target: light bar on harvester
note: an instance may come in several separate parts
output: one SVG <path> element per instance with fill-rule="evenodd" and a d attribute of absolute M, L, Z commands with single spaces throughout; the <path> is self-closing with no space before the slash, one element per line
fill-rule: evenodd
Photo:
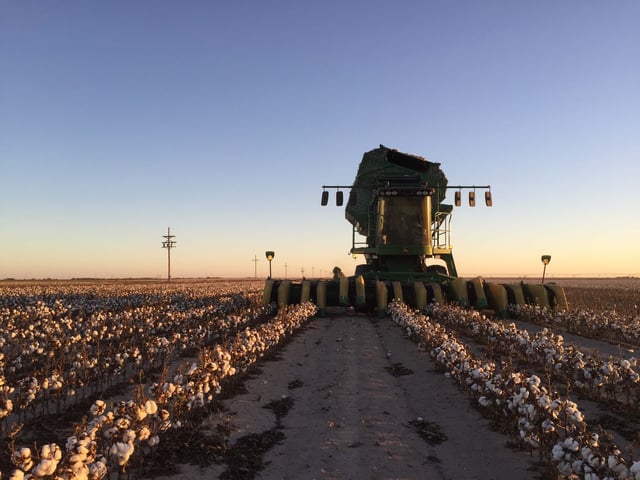
<path fill-rule="evenodd" d="M 431 188 L 427 189 L 416 189 L 418 190 L 400 189 L 402 190 L 392 189 L 380 190 L 379 193 L 380 196 L 395 196 L 399 195 L 408 196 L 430 196 L 434 194 L 435 190 Z"/>
<path fill-rule="evenodd" d="M 476 189 L 486 190 L 484 193 L 486 206 L 492 207 L 492 194 L 489 185 L 449 185 L 443 187 L 439 186 L 419 189 L 407 189 L 403 188 L 397 189 L 383 189 L 378 191 L 378 196 L 395 196 L 399 195 L 406 196 L 429 196 L 434 194 L 437 189 L 455 189 L 454 200 L 455 206 L 461 206 L 461 194 L 463 189 L 469 189 L 469 205 L 473 207 L 476 203 L 476 197 L 475 193 Z M 320 204 L 324 206 L 328 204 L 329 196 L 329 192 L 325 189 L 337 189 L 336 196 L 336 206 L 342 206 L 344 199 L 343 193 L 340 189 L 350 190 L 353 189 L 353 185 L 322 185 L 323 190 Z M 350 201 L 355 204 L 356 191 L 351 191 Z"/>

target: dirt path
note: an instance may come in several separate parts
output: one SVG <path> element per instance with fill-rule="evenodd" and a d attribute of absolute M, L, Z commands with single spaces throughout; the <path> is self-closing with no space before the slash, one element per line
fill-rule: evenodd
<path fill-rule="evenodd" d="M 427 353 L 421 351 L 388 319 L 374 319 L 362 316 L 338 316 L 315 319 L 281 351 L 279 360 L 266 362 L 260 366 L 262 372 L 246 382 L 247 393 L 226 401 L 233 430 L 231 443 L 250 434 L 276 430 L 283 438 L 265 453 L 262 459 L 264 468 L 257 477 L 267 479 L 354 479 L 377 478 L 478 479 L 543 479 L 543 468 L 536 463 L 537 458 L 509 447 L 506 437 L 491 430 L 487 421 L 472 408 L 468 397 L 436 370 Z M 223 466 L 204 469 L 185 467 L 184 474 L 169 478 L 213 478 L 225 470 Z M 287 407 L 280 418 L 264 405 L 276 400 Z"/>

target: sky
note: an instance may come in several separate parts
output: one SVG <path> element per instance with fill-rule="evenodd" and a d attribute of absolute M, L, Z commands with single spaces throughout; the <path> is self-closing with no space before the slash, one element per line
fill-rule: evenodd
<path fill-rule="evenodd" d="M 348 274 L 364 259 L 350 256 L 352 231 L 341 206 L 320 206 L 321 185 L 352 184 L 363 153 L 381 144 L 440 163 L 451 185 L 491 185 L 494 206 L 456 207 L 453 212 L 452 245 L 458 271 L 462 276 L 541 275 L 541 254 L 552 255 L 546 276 L 640 275 L 640 228 L 637 186 L 640 175 L 640 3 L 635 0 L 452 1 L 308 0 L 174 0 L 0 0 L 0 278 L 167 277 L 167 250 L 161 246 L 169 226 L 177 244 L 171 251 L 171 277 L 266 277 L 270 269 L 264 251 L 274 250 L 273 277 L 325 276 L 337 265 Z"/>

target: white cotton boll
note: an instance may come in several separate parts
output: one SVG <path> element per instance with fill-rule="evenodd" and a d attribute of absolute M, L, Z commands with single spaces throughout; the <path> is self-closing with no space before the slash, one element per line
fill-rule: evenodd
<path fill-rule="evenodd" d="M 109 451 L 110 456 L 121 466 L 127 463 L 134 450 L 134 446 L 129 443 L 119 442 L 115 442 L 111 447 Z"/>
<path fill-rule="evenodd" d="M 535 406 L 532 404 L 527 404 L 525 407 L 525 412 L 529 418 L 534 418 L 535 410 Z"/>
<path fill-rule="evenodd" d="M 144 441 L 150 438 L 151 434 L 150 430 L 147 426 L 143 426 L 139 431 L 137 436 L 140 441 Z"/>
<path fill-rule="evenodd" d="M 629 474 L 629 471 L 626 465 L 621 461 L 613 468 L 612 469 L 617 475 L 618 478 L 628 478 Z"/>
<path fill-rule="evenodd" d="M 547 419 L 542 422 L 542 429 L 544 433 L 550 433 L 555 431 L 555 426 L 554 422 L 548 419 Z"/>
<path fill-rule="evenodd" d="M 54 443 L 46 444 L 42 447 L 41 452 L 41 457 L 46 459 L 50 459 L 55 461 L 59 461 L 62 457 L 62 452 L 59 446 Z"/>
<path fill-rule="evenodd" d="M 536 375 L 531 375 L 533 376 L 527 378 L 527 383 L 532 386 L 537 387 L 539 387 L 541 384 L 541 378 Z"/>
<path fill-rule="evenodd" d="M 92 480 L 100 480 L 107 475 L 108 471 L 106 464 L 100 461 L 96 461 L 98 462 L 91 463 L 88 468 L 89 470 L 89 475 Z"/>
<path fill-rule="evenodd" d="M 85 436 L 79 440 L 78 441 L 76 445 L 76 450 L 80 453 L 88 453 L 89 449 L 92 445 L 94 443 L 91 438 L 87 437 L 89 436 Z"/>
<path fill-rule="evenodd" d="M 558 461 L 559 461 L 564 457 L 565 451 L 562 445 L 563 444 L 555 444 L 552 450 L 552 454 L 553 460 Z"/>
<path fill-rule="evenodd" d="M 157 403 L 153 400 L 147 400 L 144 406 L 145 410 L 148 415 L 153 415 L 157 413 L 158 409 Z"/>
<path fill-rule="evenodd" d="M 23 471 L 19 469 L 17 469 L 13 471 L 9 478 L 9 480 L 24 480 L 24 477 L 25 475 Z"/>
<path fill-rule="evenodd" d="M 564 476 L 567 477 L 573 473 L 572 467 L 570 463 L 564 461 L 559 463 L 557 467 L 559 472 Z"/>
<path fill-rule="evenodd" d="M 69 457 L 69 464 L 82 463 L 87 459 L 87 453 L 86 449 L 84 449 L 85 451 L 75 453 Z"/>
<path fill-rule="evenodd" d="M 634 475 L 640 480 L 640 477 L 637 476 L 640 474 L 640 461 L 635 461 L 631 466 L 629 469 L 630 473 Z"/>
<path fill-rule="evenodd" d="M 542 394 L 538 399 L 538 405 L 545 409 L 549 407 L 551 404 L 550 398 L 545 394 Z"/>
<path fill-rule="evenodd" d="M 580 448 L 579 443 L 571 437 L 569 437 L 564 440 L 563 444 L 563 447 L 572 452 L 577 452 Z"/>
<path fill-rule="evenodd" d="M 134 415 L 136 420 L 141 421 L 147 416 L 147 413 L 144 407 L 145 406 L 137 406 L 133 409 L 133 413 Z"/>
<path fill-rule="evenodd" d="M 53 475 L 57 468 L 58 463 L 56 460 L 44 458 L 31 472 L 34 477 L 43 477 Z"/>
<path fill-rule="evenodd" d="M 71 470 L 72 476 L 70 477 L 76 480 L 89 480 L 89 468 L 84 463 L 80 462 L 71 464 Z"/>
<path fill-rule="evenodd" d="M 129 428 L 131 423 L 129 419 L 124 417 L 119 417 L 115 422 L 115 426 L 121 430 L 125 430 Z"/>
<path fill-rule="evenodd" d="M 132 430 L 128 430 L 126 431 L 125 431 L 122 437 L 123 441 L 129 443 L 134 441 L 136 437 L 136 432 Z"/>
<path fill-rule="evenodd" d="M 582 471 L 583 465 L 583 461 L 581 460 L 575 460 L 571 465 L 572 470 L 577 473 Z"/>
<path fill-rule="evenodd" d="M 67 437 L 67 441 L 65 442 L 64 447 L 66 450 L 70 450 L 77 445 L 78 441 L 78 438 L 74 435 L 69 436 L 71 437 Z"/>
<path fill-rule="evenodd" d="M 160 438 L 156 435 L 151 437 L 147 440 L 147 444 L 152 447 L 153 447 L 159 444 Z"/>
<path fill-rule="evenodd" d="M 605 461 L 602 457 L 592 454 L 588 457 L 588 461 L 589 465 L 595 469 L 599 469 L 605 465 Z"/>
<path fill-rule="evenodd" d="M 571 422 L 575 424 L 580 423 L 584 421 L 584 415 L 579 411 L 575 411 L 570 417 Z"/>

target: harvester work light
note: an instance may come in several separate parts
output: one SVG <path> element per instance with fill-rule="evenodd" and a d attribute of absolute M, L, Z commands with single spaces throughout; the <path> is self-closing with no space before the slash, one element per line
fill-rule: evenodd
<path fill-rule="evenodd" d="M 487 207 L 492 207 L 492 196 L 489 185 L 480 186 L 476 185 L 458 185 L 454 186 L 449 186 L 444 188 L 453 188 L 457 189 L 454 193 L 454 204 L 456 207 L 460 207 L 462 203 L 462 189 L 470 189 L 468 196 L 469 206 L 474 207 L 476 206 L 476 189 L 486 189 L 484 192 L 485 203 Z"/>
<path fill-rule="evenodd" d="M 321 205 L 324 206 L 328 205 L 329 199 L 329 191 L 325 190 L 335 188 L 336 190 L 336 206 L 341 207 L 344 203 L 344 191 L 339 189 L 351 189 L 353 186 L 345 185 L 323 185 L 322 187 L 323 189 L 321 199 Z M 349 198 L 353 205 L 355 202 L 355 195 Z"/>

